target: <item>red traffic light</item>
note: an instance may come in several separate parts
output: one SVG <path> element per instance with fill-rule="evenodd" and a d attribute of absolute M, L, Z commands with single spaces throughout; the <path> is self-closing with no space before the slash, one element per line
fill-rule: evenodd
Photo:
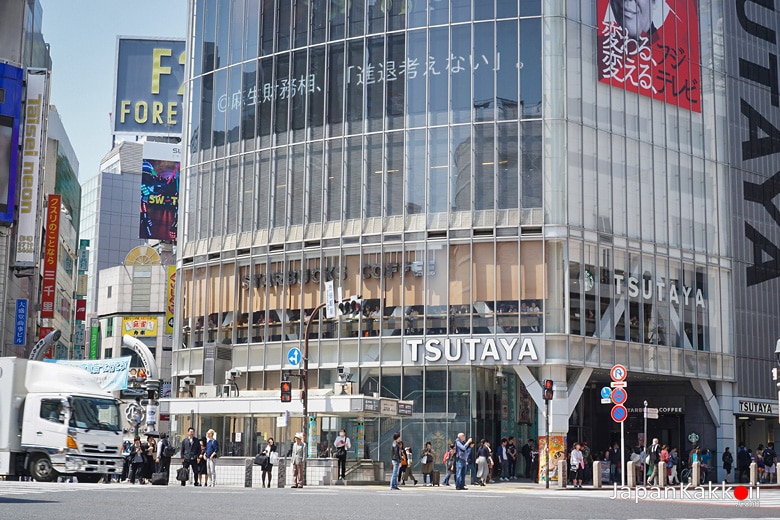
<path fill-rule="evenodd" d="M 291 381 L 281 381 L 281 402 L 291 402 L 292 392 Z"/>
<path fill-rule="evenodd" d="M 546 379 L 548 380 L 544 380 L 543 387 L 543 396 L 544 400 L 548 400 L 548 401 L 553 399 L 553 380 Z"/>

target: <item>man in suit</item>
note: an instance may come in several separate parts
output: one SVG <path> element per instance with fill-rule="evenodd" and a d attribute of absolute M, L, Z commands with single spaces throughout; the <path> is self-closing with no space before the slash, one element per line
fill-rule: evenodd
<path fill-rule="evenodd" d="M 194 485 L 199 486 L 198 478 L 199 474 L 198 469 L 198 464 L 197 460 L 200 454 L 200 445 L 199 440 L 195 438 L 194 432 L 194 428 L 190 427 L 188 430 L 188 434 L 181 444 L 181 448 L 182 464 L 186 469 L 191 467 L 194 475 Z M 182 481 L 180 485 L 184 486 L 186 485 L 186 481 Z"/>

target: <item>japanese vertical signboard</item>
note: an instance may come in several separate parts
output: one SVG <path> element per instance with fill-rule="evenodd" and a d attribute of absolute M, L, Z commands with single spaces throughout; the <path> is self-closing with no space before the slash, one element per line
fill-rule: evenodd
<path fill-rule="evenodd" d="M 701 94 L 698 17 L 694 0 L 636 0 L 629 2 L 622 0 L 597 0 L 597 11 L 598 15 L 597 58 L 599 81 L 696 112 L 701 112 Z"/>
<path fill-rule="evenodd" d="M 19 346 L 26 345 L 27 326 L 28 306 L 28 299 L 17 299 L 16 302 L 15 323 L 14 332 L 14 345 Z"/>
<path fill-rule="evenodd" d="M 173 334 L 174 316 L 175 291 L 176 271 L 176 266 L 167 266 L 167 279 L 166 302 L 166 311 L 165 334 Z"/>
<path fill-rule="evenodd" d="M 21 169 L 19 176 L 19 209 L 18 216 L 15 265 L 26 266 L 35 265 L 36 259 L 38 199 L 39 169 L 40 170 L 42 148 L 43 120 L 47 104 L 46 99 L 47 72 L 43 70 L 27 70 L 27 90 L 24 114 L 25 115 Z"/>
<path fill-rule="evenodd" d="M 89 359 L 98 359 L 99 335 L 99 322 L 98 318 L 90 318 L 90 328 Z"/>
<path fill-rule="evenodd" d="M 40 314 L 42 319 L 49 319 L 54 317 L 54 309 L 56 292 L 56 284 L 57 262 L 59 235 L 59 227 L 61 200 L 61 195 L 50 194 L 48 198 L 45 226 L 44 258 L 43 259 L 41 294 L 41 307 Z M 40 337 L 44 336 L 43 329 Z"/>

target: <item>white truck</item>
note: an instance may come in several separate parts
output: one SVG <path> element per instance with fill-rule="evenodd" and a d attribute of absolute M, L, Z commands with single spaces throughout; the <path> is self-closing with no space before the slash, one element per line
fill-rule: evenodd
<path fill-rule="evenodd" d="M 121 426 L 119 401 L 95 382 L 87 371 L 77 367 L 11 357 L 0 358 L 0 477 L 11 479 L 28 476 L 38 481 L 54 481 L 59 476 L 76 476 L 80 482 L 98 482 L 105 474 L 120 473 L 122 469 L 122 446 L 123 434 Z"/>

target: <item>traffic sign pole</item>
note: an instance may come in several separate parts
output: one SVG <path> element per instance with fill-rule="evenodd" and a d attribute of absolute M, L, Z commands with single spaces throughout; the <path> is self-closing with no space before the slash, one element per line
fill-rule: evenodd
<path fill-rule="evenodd" d="M 619 466 L 620 466 L 621 482 L 621 487 L 626 487 L 626 477 L 625 472 L 626 469 L 623 462 L 625 459 L 625 438 L 624 425 L 625 421 L 620 423 L 621 433 L 621 452 Z"/>

